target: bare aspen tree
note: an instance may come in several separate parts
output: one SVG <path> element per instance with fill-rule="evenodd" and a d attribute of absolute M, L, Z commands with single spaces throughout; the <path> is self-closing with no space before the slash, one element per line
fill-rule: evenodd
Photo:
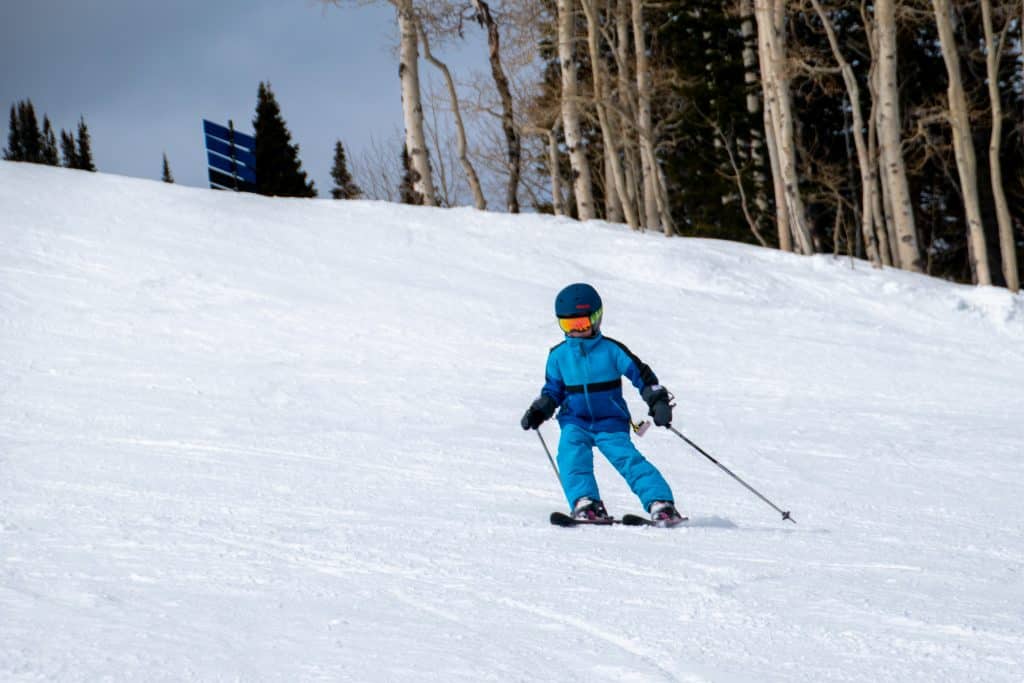
<path fill-rule="evenodd" d="M 654 147 L 651 100 L 651 80 L 642 7 L 643 0 L 631 0 L 631 16 L 633 27 L 636 79 L 637 117 L 636 125 L 640 147 L 644 218 L 641 224 L 650 229 L 664 229 L 657 194 L 661 191 L 656 177 L 657 167 L 657 160 Z"/>
<path fill-rule="evenodd" d="M 843 54 L 833 27 L 819 0 L 811 0 L 812 5 L 823 25 L 834 57 L 840 68 L 850 103 L 853 126 L 852 132 L 854 139 L 862 186 L 861 229 L 870 260 L 877 267 L 881 267 L 882 263 L 874 233 L 874 220 L 873 216 L 871 160 L 869 156 L 864 134 L 864 123 L 860 98 L 860 90 L 852 67 Z"/>
<path fill-rule="evenodd" d="M 576 33 L 575 28 L 575 13 L 573 0 L 557 0 L 558 51 L 561 74 L 561 105 L 564 134 L 573 173 L 573 182 L 579 221 L 593 220 L 596 216 L 594 205 L 592 179 L 589 164 L 582 142 L 575 50 Z"/>
<path fill-rule="evenodd" d="M 513 109 L 513 100 L 508 79 L 502 66 L 501 59 L 500 34 L 498 25 L 492 15 L 489 5 L 483 0 L 472 0 L 478 23 L 486 29 L 488 38 L 489 58 L 493 79 L 499 95 L 502 107 L 501 124 L 505 136 L 508 171 L 508 179 L 506 189 L 506 208 L 511 213 L 519 213 L 518 189 L 521 173 L 521 161 L 522 149 L 518 131 L 515 124 Z"/>
<path fill-rule="evenodd" d="M 977 183 L 977 163 L 969 116 L 969 111 L 960 71 L 960 63 L 952 25 L 952 8 L 949 0 L 932 0 L 940 41 L 940 46 L 948 77 L 947 95 L 948 99 L 948 117 L 952 132 L 955 155 L 968 227 L 968 242 L 970 246 L 971 265 L 977 285 L 992 285 L 985 237 L 983 229 Z"/>
<path fill-rule="evenodd" d="M 1014 293 L 1020 290 L 1020 283 L 1012 224 L 1003 183 L 1003 177 L 1000 158 L 1002 136 L 1003 114 L 999 89 L 998 66 L 1010 21 L 1006 23 L 997 40 L 994 34 L 991 0 L 981 0 L 985 39 L 986 71 L 991 112 L 992 124 L 989 147 L 989 163 L 992 188 L 998 224 L 1002 269 L 1007 288 Z"/>
<path fill-rule="evenodd" d="M 606 67 L 599 51 L 598 38 L 600 30 L 593 0 L 580 0 L 587 21 L 587 40 L 591 63 L 594 95 L 593 100 L 602 134 L 605 162 L 611 173 L 611 179 L 606 178 L 606 195 L 614 193 L 617 198 L 627 196 L 625 177 L 619 152 L 616 132 L 613 128 L 613 117 L 609 116 L 606 104 L 607 95 L 604 84 Z M 618 201 L 618 205 L 625 214 L 626 221 L 632 229 L 639 229 L 639 223 L 632 206 L 627 202 Z M 615 205 L 614 199 L 610 204 Z"/>
<path fill-rule="evenodd" d="M 636 118 L 636 107 L 630 74 L 634 73 L 630 56 L 630 0 L 611 0 L 615 5 L 614 9 L 616 38 L 614 48 L 617 71 L 616 83 L 618 108 L 618 127 L 623 149 L 623 163 L 626 182 L 626 196 L 620 197 L 622 203 L 631 203 L 641 228 L 646 227 L 643 223 L 645 216 L 638 203 L 640 192 L 638 184 L 641 175 L 639 156 L 639 147 L 635 132 Z"/>
<path fill-rule="evenodd" d="M 425 59 L 436 67 L 444 77 L 450 100 L 455 126 L 457 151 L 457 155 L 471 189 L 474 199 L 474 206 L 479 210 L 486 210 L 486 202 L 477 173 L 468 156 L 466 134 L 459 104 L 458 94 L 449 69 L 445 63 L 435 57 L 432 52 L 428 35 L 419 24 L 418 29 Z"/>
<path fill-rule="evenodd" d="M 748 114 L 755 115 L 761 111 L 761 101 L 757 94 L 755 87 L 758 82 L 757 45 L 756 39 L 753 0 L 740 0 L 741 35 L 743 39 L 743 49 L 742 56 L 744 68 L 744 79 L 748 89 L 746 100 Z M 766 179 L 761 169 L 764 163 L 763 154 L 764 142 L 762 138 L 763 132 L 755 126 L 751 128 L 747 143 L 748 155 L 753 167 L 754 201 L 759 213 L 766 213 L 768 206 L 766 195 Z"/>
<path fill-rule="evenodd" d="M 411 0 L 396 0 L 395 4 L 400 35 L 400 59 L 399 72 L 402 88 L 402 100 L 406 145 L 413 174 L 413 188 L 422 198 L 423 205 L 435 206 L 435 190 L 431 173 L 423 123 L 423 113 L 418 64 L 419 53 L 418 46 L 418 22 Z"/>
<path fill-rule="evenodd" d="M 769 143 L 774 146 L 773 172 L 779 172 L 775 181 L 777 216 L 780 221 L 780 243 L 785 244 L 781 237 L 785 229 L 791 232 L 801 254 L 813 254 L 814 248 L 806 219 L 804 206 L 800 191 L 794 135 L 794 118 L 785 49 L 785 0 L 755 0 L 754 12 L 758 30 L 758 41 L 762 82 L 765 98 L 766 122 L 772 128 Z M 780 210 L 778 205 L 785 205 L 785 211 Z"/>
<path fill-rule="evenodd" d="M 900 268 L 921 273 L 922 265 L 904 159 L 901 147 L 899 97 L 897 71 L 898 62 L 897 53 L 895 0 L 876 0 L 874 9 L 877 46 L 875 61 L 878 65 L 876 87 L 878 99 L 878 135 L 881 154 L 883 189 L 892 207 L 891 217 L 895 235 L 895 247 L 892 258 Z"/>

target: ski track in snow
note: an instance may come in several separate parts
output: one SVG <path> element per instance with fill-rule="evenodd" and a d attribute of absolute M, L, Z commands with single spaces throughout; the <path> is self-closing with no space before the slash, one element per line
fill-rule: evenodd
<path fill-rule="evenodd" d="M 1020 396 L 1024 372 L 1024 298 L 821 256 L 803 258 L 731 243 L 658 237 L 598 223 L 358 202 L 273 200 L 0 161 L 0 680 L 657 681 L 1024 681 L 1024 432 Z M 691 522 L 682 529 L 549 527 L 548 512 L 566 507 L 537 438 L 518 429 L 518 418 L 542 385 L 545 353 L 558 339 L 549 309 L 562 284 L 591 280 L 606 299 L 605 333 L 626 342 L 677 396 L 676 426 L 797 519 L 793 526 L 668 432 L 653 429 L 638 444 L 668 478 Z M 612 513 L 640 512 L 627 487 L 598 456 L 596 471 Z M 541 431 L 554 448 L 558 426 L 548 423 Z M 640 398 L 626 391 L 635 416 L 644 414 Z"/>

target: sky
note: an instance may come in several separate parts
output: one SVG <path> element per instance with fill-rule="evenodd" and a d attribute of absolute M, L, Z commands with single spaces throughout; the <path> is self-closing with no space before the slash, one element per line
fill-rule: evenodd
<path fill-rule="evenodd" d="M 166 152 L 176 182 L 187 185 L 207 186 L 201 119 L 206 118 L 225 125 L 230 118 L 241 132 L 251 132 L 259 81 L 270 82 L 308 175 L 315 180 L 320 196 L 329 196 L 334 141 L 342 139 L 351 160 L 369 146 L 371 138 L 379 142 L 400 135 L 402 121 L 393 9 L 388 4 L 327 6 L 315 0 L 179 0 L 171 3 L 148 0 L 33 0 L 29 3 L 6 0 L 0 4 L 0 102 L 3 109 L 3 146 L 6 142 L 8 111 L 14 102 L 31 98 L 38 116 L 48 115 L 56 130 L 74 128 L 83 115 L 92 137 L 94 160 L 100 171 L 147 178 L 160 178 L 162 153 Z M 451 67 L 457 72 L 459 55 L 453 53 Z"/>

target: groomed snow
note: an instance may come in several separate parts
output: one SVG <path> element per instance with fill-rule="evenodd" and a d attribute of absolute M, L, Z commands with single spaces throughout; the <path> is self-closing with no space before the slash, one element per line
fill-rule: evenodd
<path fill-rule="evenodd" d="M 544 217 L 405 207 L 378 202 L 267 199 L 3 161 L 0 165 L 0 679 L 82 681 L 1013 681 L 1024 681 L 1024 298 L 828 257 L 799 257 L 738 244 L 633 233 L 621 226 Z M 669 432 L 654 429 L 637 443 L 666 476 L 693 522 L 685 529 L 561 529 L 547 525 L 548 512 L 566 507 L 538 438 L 517 423 L 541 386 L 547 349 L 561 339 L 551 312 L 557 289 L 579 279 L 593 283 L 605 297 L 605 330 L 647 361 L 678 398 L 675 426 L 796 518 L 793 526 Z M 641 512 L 624 483 L 597 457 L 603 497 L 613 513 Z M 556 423 L 540 430 L 551 447 L 558 441 Z M 644 405 L 632 390 L 626 394 L 637 417 Z"/>

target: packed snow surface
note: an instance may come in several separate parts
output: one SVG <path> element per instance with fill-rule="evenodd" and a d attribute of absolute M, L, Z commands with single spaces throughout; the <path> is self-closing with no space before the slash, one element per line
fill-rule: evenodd
<path fill-rule="evenodd" d="M 7 162 L 0 163 L 0 680 L 661 681 L 1024 681 L 1024 298 L 826 256 L 802 257 L 731 243 L 634 233 L 621 226 L 547 217 L 408 207 L 376 202 L 272 199 Z M 605 301 L 604 330 L 649 363 L 679 400 L 673 425 L 794 517 L 792 525 L 666 429 L 652 429 L 637 444 L 665 475 L 691 522 L 683 529 L 551 527 L 547 514 L 567 507 L 537 435 L 520 430 L 519 418 L 541 387 L 547 350 L 561 339 L 551 311 L 557 290 L 575 280 L 595 284 Z M 625 484 L 598 455 L 602 495 L 612 513 L 642 512 Z M 626 395 L 637 419 L 646 408 L 629 386 Z M 540 432 L 554 448 L 559 428 L 549 421 Z"/>

